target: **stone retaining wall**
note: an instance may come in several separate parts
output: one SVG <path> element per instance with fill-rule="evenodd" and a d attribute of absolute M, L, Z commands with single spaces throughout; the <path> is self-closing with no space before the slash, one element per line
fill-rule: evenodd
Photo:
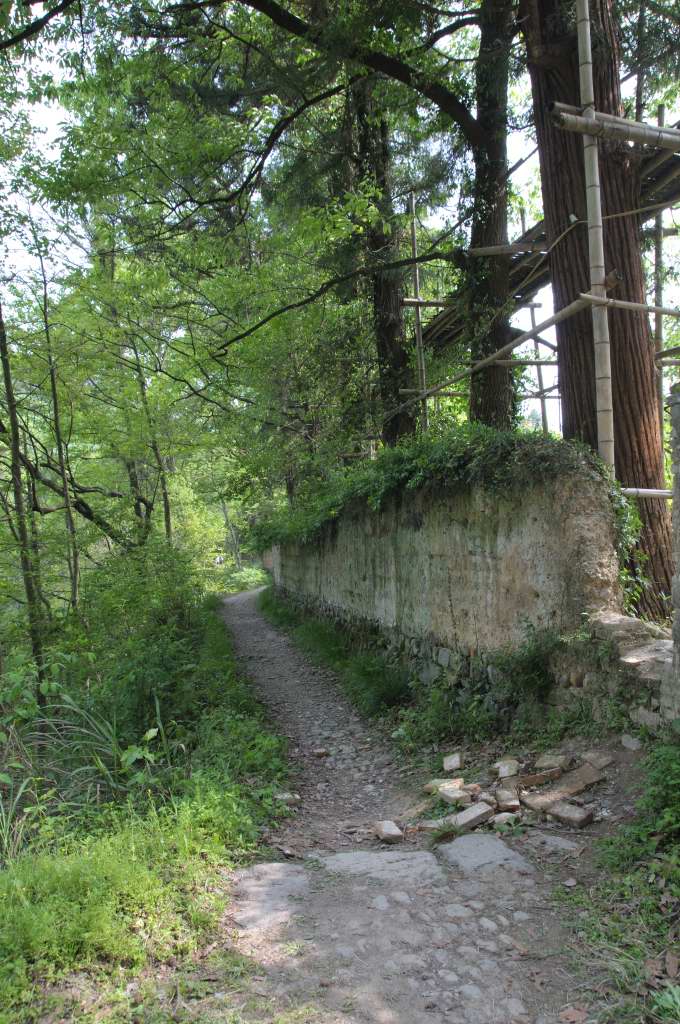
<path fill-rule="evenodd" d="M 361 506 L 348 510 L 324 528 L 317 540 L 306 544 L 289 544 L 273 550 L 272 567 L 276 586 L 317 611 L 355 625 L 367 625 L 400 642 L 421 659 L 425 648 L 434 666 L 445 667 L 460 651 L 466 655 L 520 643 L 528 626 L 566 631 L 580 627 L 584 613 L 621 610 L 613 515 L 605 483 L 586 471 L 504 495 L 477 487 L 463 492 L 410 492 L 388 499 L 378 513 Z"/>

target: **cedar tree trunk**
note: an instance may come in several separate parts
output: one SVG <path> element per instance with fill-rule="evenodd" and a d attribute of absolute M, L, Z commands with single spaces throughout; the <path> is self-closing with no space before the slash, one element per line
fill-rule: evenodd
<path fill-rule="evenodd" d="M 580 103 L 576 31 L 572 7 L 557 0 L 521 0 L 521 14 L 531 77 L 548 245 L 552 245 L 570 226 L 573 215 L 584 221 L 586 214 L 582 136 L 555 128 L 548 117 L 549 102 Z M 611 310 L 610 324 L 617 479 L 626 487 L 664 488 L 664 462 L 660 435 L 653 342 L 646 314 Z M 593 339 L 589 309 L 557 326 L 559 373 L 565 437 L 580 439 L 597 448 Z M 654 583 L 641 602 L 640 610 L 652 616 L 667 616 L 672 570 L 671 520 L 667 503 L 657 498 L 639 502 L 643 528 L 640 544 L 645 559 L 644 570 Z M 596 105 L 600 111 L 621 114 L 618 40 L 611 0 L 590 0 Z M 623 276 L 616 296 L 641 303 L 647 300 L 641 258 L 639 220 L 635 215 L 605 220 L 604 236 L 607 267 Z M 639 158 L 629 146 L 600 142 L 603 217 L 636 209 L 640 204 Z M 561 309 L 589 288 L 587 229 L 582 223 L 568 231 L 550 254 L 555 310 Z"/>
<path fill-rule="evenodd" d="M 480 8 L 480 46 L 476 72 L 477 118 L 484 131 L 484 143 L 473 147 L 475 170 L 473 219 L 471 233 L 471 247 L 507 243 L 507 120 L 509 61 L 514 29 L 513 7 L 510 0 L 484 0 Z M 471 353 L 473 362 L 494 352 L 511 341 L 508 314 L 501 312 L 508 301 L 509 260 L 505 257 L 488 258 L 470 257 L 466 267 L 470 297 L 469 310 L 470 332 L 476 335 L 484 323 L 493 319 L 490 332 L 473 344 Z M 493 366 L 471 377 L 470 418 L 500 429 L 509 429 L 513 424 L 515 407 L 512 371 L 507 367 Z"/>

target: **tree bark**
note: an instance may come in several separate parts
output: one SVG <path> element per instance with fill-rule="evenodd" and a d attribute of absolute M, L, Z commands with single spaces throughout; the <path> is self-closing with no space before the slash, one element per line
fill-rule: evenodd
<path fill-rule="evenodd" d="M 2 310 L 0 305 L 0 357 L 9 425 L 10 457 L 10 469 L 21 570 L 27 609 L 29 638 L 37 675 L 37 686 L 36 697 L 38 705 L 42 706 L 46 702 L 41 688 L 46 678 L 45 672 L 43 642 L 44 624 L 32 555 L 32 548 L 23 489 L 20 427 L 11 369 L 10 352 Z"/>
<path fill-rule="evenodd" d="M 476 71 L 477 120 L 484 130 L 483 142 L 472 147 L 475 169 L 473 218 L 471 232 L 471 247 L 507 243 L 507 128 L 509 61 L 514 29 L 513 4 L 508 0 L 483 0 L 479 10 L 480 45 Z M 470 298 L 469 313 L 470 331 L 477 336 L 485 323 L 491 323 L 489 332 L 472 346 L 471 355 L 474 362 L 498 350 L 510 341 L 509 316 L 501 311 L 508 302 L 509 278 L 509 258 L 488 258 L 470 257 L 466 266 Z M 500 429 L 509 429 L 514 423 L 515 407 L 512 370 L 506 367 L 493 366 L 471 377 L 470 402 L 470 418 Z"/>
<path fill-rule="evenodd" d="M 400 389 L 415 388 L 415 378 L 410 349 L 406 344 L 403 315 L 403 275 L 402 271 L 384 270 L 371 275 L 373 312 L 379 375 L 379 385 L 383 415 L 382 437 L 385 445 L 393 445 L 402 437 L 414 433 L 416 426 L 414 406 L 403 407 L 405 399 Z M 357 126 L 360 176 L 376 189 L 379 218 L 368 226 L 366 235 L 369 260 L 373 262 L 396 260 L 399 256 L 399 236 L 391 192 L 391 153 L 387 120 L 375 102 L 373 82 L 361 81 L 351 86 Z"/>
<path fill-rule="evenodd" d="M 579 104 L 579 83 L 576 33 L 573 12 L 559 0 L 522 0 L 521 15 L 526 40 L 540 161 L 544 209 L 548 246 L 561 239 L 550 254 L 555 310 L 561 309 L 589 288 L 588 237 L 584 223 L 571 228 L 573 215 L 583 222 L 586 215 L 582 138 L 554 127 L 547 112 L 550 101 Z M 617 479 L 625 486 L 660 489 L 665 485 L 663 452 L 660 438 L 653 341 L 645 313 L 611 310 L 610 325 Z M 597 447 L 593 340 L 590 310 L 563 321 L 557 328 L 559 373 L 564 435 Z M 670 512 L 664 500 L 640 500 L 642 569 L 654 584 L 641 599 L 640 611 L 655 617 L 667 617 L 672 571 L 672 546 Z M 591 0 L 595 95 L 597 110 L 621 115 L 618 39 L 611 0 Z M 616 296 L 637 302 L 647 301 L 641 257 L 639 218 L 635 216 L 606 218 L 604 235 L 607 270 L 616 270 L 624 278 Z M 639 162 L 634 151 L 626 146 L 600 141 L 600 161 L 604 218 L 636 209 L 640 204 Z"/>

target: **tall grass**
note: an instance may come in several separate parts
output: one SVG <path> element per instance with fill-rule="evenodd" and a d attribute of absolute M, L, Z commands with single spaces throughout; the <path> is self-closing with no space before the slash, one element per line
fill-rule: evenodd
<path fill-rule="evenodd" d="M 285 775 L 285 747 L 270 731 L 248 687 L 239 679 L 215 596 L 204 601 L 198 589 L 157 552 L 150 552 L 151 566 L 136 565 L 126 578 L 111 569 L 109 587 L 86 594 L 81 624 L 72 626 L 69 641 L 75 657 L 63 659 L 68 668 L 40 716 L 12 729 L 23 729 L 22 757 L 7 756 L 0 773 L 0 853 L 5 865 L 0 874 L 0 1024 L 34 1021 L 47 983 L 71 971 L 137 970 L 146 962 L 189 953 L 201 943 L 224 907 L 223 870 L 253 854 L 261 827 L 277 805 L 272 793 Z M 118 601 L 125 604 L 126 628 L 110 615 Z M 167 560 L 181 561 L 175 552 L 167 552 Z M 154 582 L 147 570 L 160 567 Z"/>

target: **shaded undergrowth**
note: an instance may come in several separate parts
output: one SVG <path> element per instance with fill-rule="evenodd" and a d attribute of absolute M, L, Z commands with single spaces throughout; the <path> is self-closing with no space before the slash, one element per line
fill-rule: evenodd
<path fill-rule="evenodd" d="M 225 870 L 252 857 L 262 824 L 276 812 L 275 787 L 285 774 L 285 747 L 269 729 L 248 687 L 238 677 L 216 597 L 207 597 L 191 581 L 190 567 L 174 552 L 147 553 L 97 584 L 101 589 L 86 596 L 80 622 L 72 622 L 68 649 L 60 651 L 65 669 L 56 677 L 46 705 L 28 715 L 29 696 L 20 718 L 5 711 L 3 760 L 0 769 L 0 910 L 0 1023 L 30 1022 L 61 1003 L 60 980 L 75 971 L 91 975 L 100 989 L 154 964 L 191 956 L 214 930 L 226 902 Z M 134 602 L 121 617 L 111 617 L 112 604 Z"/>
<path fill-rule="evenodd" d="M 555 708 L 547 702 L 554 682 L 550 660 L 558 653 L 585 640 L 580 635 L 562 636 L 552 631 L 528 628 L 520 645 L 484 654 L 453 657 L 448 670 L 426 681 L 394 654 L 387 651 L 375 633 L 353 631 L 313 615 L 310 611 L 268 589 L 259 598 L 260 609 L 270 622 L 288 631 L 297 645 L 311 657 L 335 671 L 348 696 L 364 714 L 382 716 L 394 739 L 405 750 L 415 754 L 427 747 L 455 741 L 471 743 L 505 737 L 510 741 L 530 742 L 538 748 L 550 746 L 572 733 L 595 736 L 622 724 L 621 709 L 614 700 L 594 711 L 592 699 L 584 695 L 576 696 L 565 706 Z M 589 653 L 593 657 L 592 643 L 588 637 Z"/>
<path fill-rule="evenodd" d="M 598 859 L 602 873 L 597 882 L 586 891 L 576 891 L 563 897 L 578 912 L 577 925 L 589 962 L 599 964 L 608 981 L 606 988 L 609 1006 L 600 1019 L 621 1024 L 676 1024 L 680 1019 L 680 743 L 677 733 L 669 729 L 667 734 L 653 743 L 644 761 L 645 785 L 635 821 L 600 843 Z"/>

